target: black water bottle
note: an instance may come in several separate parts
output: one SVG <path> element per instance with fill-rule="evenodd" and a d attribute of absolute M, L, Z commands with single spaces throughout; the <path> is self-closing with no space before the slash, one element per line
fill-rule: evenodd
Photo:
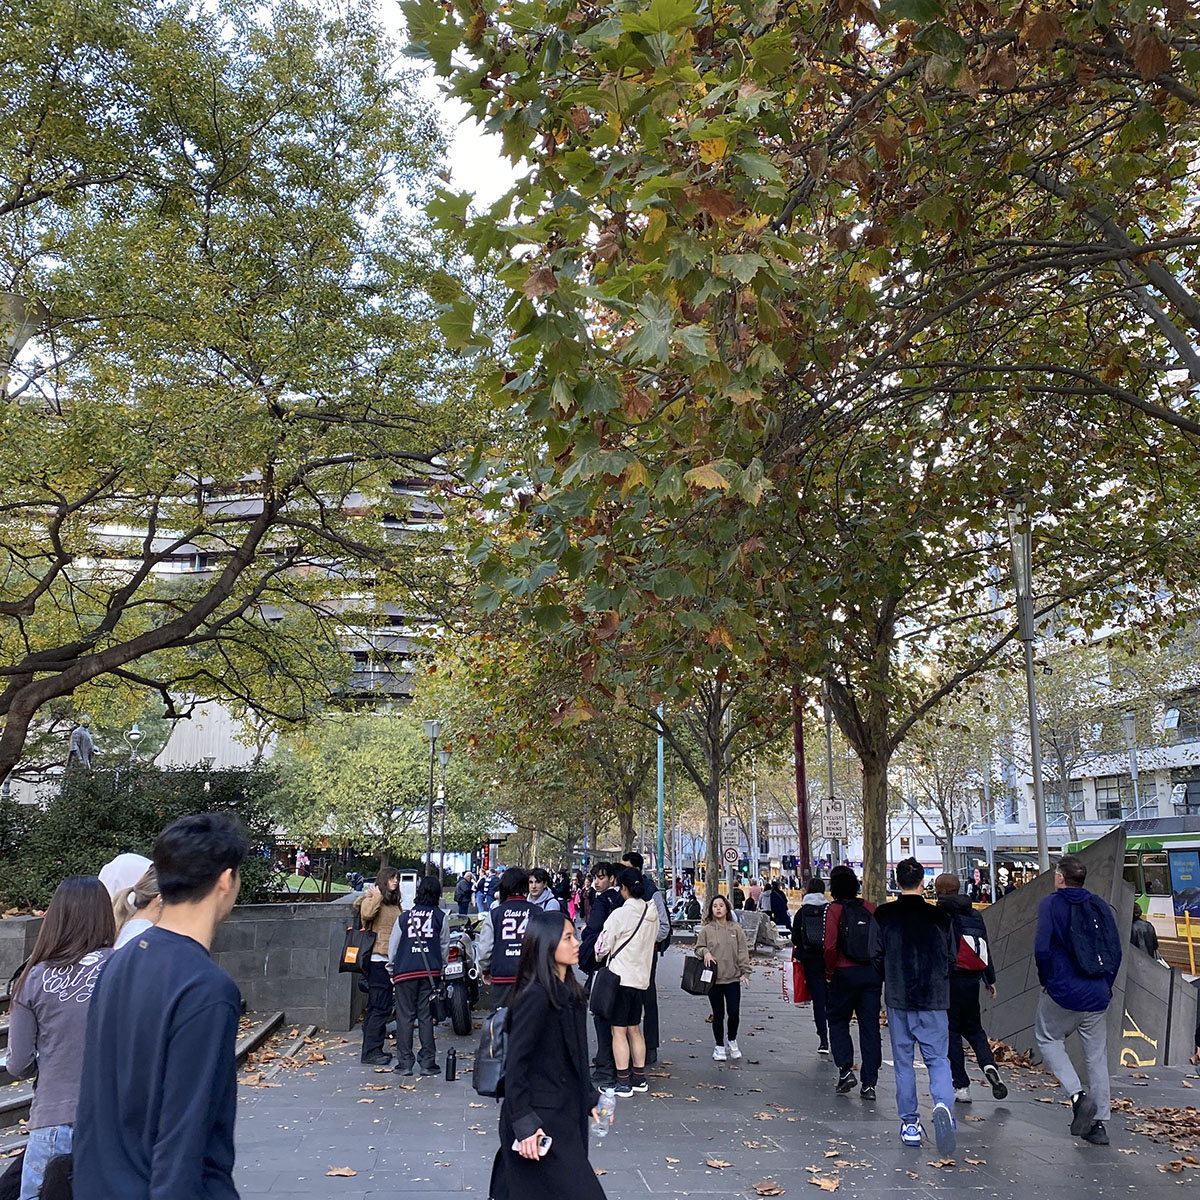
<path fill-rule="evenodd" d="M 445 1058 L 445 1081 L 456 1081 L 456 1075 L 457 1056 L 455 1048 L 450 1048 L 447 1052 Z"/>

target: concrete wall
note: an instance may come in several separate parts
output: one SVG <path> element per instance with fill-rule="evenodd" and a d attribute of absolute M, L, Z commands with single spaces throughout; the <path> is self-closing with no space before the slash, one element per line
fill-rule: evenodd
<path fill-rule="evenodd" d="M 314 1024 L 328 1031 L 350 1030 L 356 1014 L 356 975 L 338 973 L 337 969 L 352 897 L 326 903 L 239 905 L 217 931 L 212 950 L 215 961 L 230 973 L 239 987 L 248 1009 L 255 1012 L 284 1011 L 290 1024 Z M 0 921 L 0 984 L 4 983 L 32 949 L 41 923 L 40 917 L 21 917 Z"/>

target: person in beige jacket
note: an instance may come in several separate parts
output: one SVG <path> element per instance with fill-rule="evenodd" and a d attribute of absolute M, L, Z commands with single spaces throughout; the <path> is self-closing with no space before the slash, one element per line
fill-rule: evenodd
<path fill-rule="evenodd" d="M 395 1008 L 395 989 L 387 969 L 387 950 L 393 928 L 401 912 L 400 871 L 390 867 L 380 872 L 378 878 L 353 904 L 358 910 L 363 929 L 376 932 L 376 939 L 370 961 L 364 975 L 368 990 L 368 1000 L 363 1022 L 362 1063 L 371 1065 L 384 1066 L 391 1064 L 391 1056 L 384 1051 L 386 1025 Z"/>
<path fill-rule="evenodd" d="M 645 900 L 642 873 L 631 867 L 625 867 L 616 876 L 624 903 L 609 915 L 597 939 L 596 954 L 621 979 L 611 1020 L 613 1057 L 616 1069 L 618 1097 L 648 1091 L 645 1070 L 646 1047 L 640 1026 L 642 1018 L 645 992 L 650 983 L 652 964 L 658 932 L 658 919 L 654 906 Z"/>
<path fill-rule="evenodd" d="M 750 959 L 747 938 L 742 926 L 734 920 L 728 900 L 723 895 L 713 895 L 695 943 L 696 953 L 702 957 L 706 965 L 715 967 L 715 981 L 709 996 L 713 1017 L 713 1033 L 716 1044 L 713 1053 L 714 1060 L 739 1059 L 743 1057 L 736 1040 L 740 1018 L 741 986 L 750 979 Z"/>

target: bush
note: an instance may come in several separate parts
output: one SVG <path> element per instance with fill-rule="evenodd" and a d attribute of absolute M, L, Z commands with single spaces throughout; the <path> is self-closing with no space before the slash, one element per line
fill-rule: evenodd
<path fill-rule="evenodd" d="M 73 768 L 65 777 L 60 792 L 42 810 L 18 805 L 0 811 L 0 848 L 5 866 L 0 875 L 0 902 L 6 907 L 44 907 L 60 881 L 70 874 L 96 874 L 106 861 L 123 852 L 149 854 L 157 834 L 176 817 L 199 812 L 224 812 L 239 819 L 252 848 L 242 873 L 241 904 L 264 900 L 272 856 L 261 851 L 271 849 L 271 821 L 262 800 L 259 773 L 245 770 L 207 770 L 202 767 L 170 769 L 136 766 L 110 770 L 87 771 Z"/>

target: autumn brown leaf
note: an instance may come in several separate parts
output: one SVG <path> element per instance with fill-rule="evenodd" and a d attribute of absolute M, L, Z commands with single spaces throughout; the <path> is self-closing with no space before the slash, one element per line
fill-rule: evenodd
<path fill-rule="evenodd" d="M 762 1181 L 753 1185 L 755 1191 L 758 1196 L 777 1196 L 784 1195 L 786 1190 L 778 1184 L 773 1181 Z"/>
<path fill-rule="evenodd" d="M 742 204 L 730 192 L 718 189 L 705 189 L 695 193 L 695 199 L 698 206 L 717 221 L 726 221 L 740 210 Z"/>
<path fill-rule="evenodd" d="M 1032 15 L 1025 27 L 1022 36 L 1027 47 L 1032 50 L 1039 51 L 1051 48 L 1062 35 L 1063 31 L 1059 17 L 1052 12 L 1042 11 Z"/>
<path fill-rule="evenodd" d="M 1170 50 L 1153 27 L 1146 25 L 1135 30 L 1131 37 L 1127 48 L 1129 55 L 1143 80 L 1152 80 L 1170 67 Z"/>
<path fill-rule="evenodd" d="M 716 1169 L 724 1169 L 732 1165 L 731 1163 L 720 1159 L 709 1158 L 705 1160 L 705 1166 Z"/>
<path fill-rule="evenodd" d="M 558 288 L 558 281 L 552 269 L 546 265 L 532 269 L 522 288 L 526 297 L 531 300 L 556 292 Z"/>
<path fill-rule="evenodd" d="M 328 1169 L 325 1175 L 333 1177 L 353 1177 L 357 1175 L 357 1171 L 348 1166 L 341 1166 Z"/>
<path fill-rule="evenodd" d="M 1017 81 L 1017 66 L 1006 50 L 992 48 L 986 52 L 980 70 L 980 77 L 984 83 L 990 83 L 1005 91 L 1014 87 Z"/>
<path fill-rule="evenodd" d="M 815 1176 L 809 1180 L 810 1184 L 817 1186 L 820 1190 L 830 1192 L 837 1191 L 840 1186 L 840 1179 L 837 1177 L 823 1177 Z"/>

